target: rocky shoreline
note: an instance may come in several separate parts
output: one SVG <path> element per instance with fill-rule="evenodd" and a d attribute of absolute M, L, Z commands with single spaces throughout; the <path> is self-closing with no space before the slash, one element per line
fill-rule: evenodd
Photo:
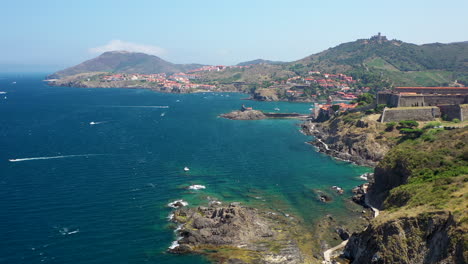
<path fill-rule="evenodd" d="M 291 232 L 292 227 L 297 226 L 298 222 L 293 218 L 284 216 L 271 212 L 267 212 L 252 208 L 242 206 L 236 203 L 232 203 L 227 206 L 222 206 L 213 204 L 208 207 L 186 208 L 181 208 L 175 211 L 171 220 L 179 224 L 177 231 L 179 239 L 168 251 L 172 253 L 179 254 L 193 253 L 205 255 L 209 258 L 219 263 L 263 263 L 267 264 L 280 263 L 295 264 L 304 263 L 304 256 L 301 251 L 295 236 Z"/>
<path fill-rule="evenodd" d="M 375 167 L 378 163 L 389 150 L 390 146 L 377 141 L 374 134 L 358 127 L 352 127 L 363 131 L 347 131 L 335 123 L 330 124 L 320 123 L 316 123 L 308 121 L 301 125 L 301 130 L 304 134 L 314 136 L 315 140 L 308 142 L 306 142 L 318 148 L 318 151 L 324 153 L 337 159 L 354 163 L 361 166 Z M 362 126 L 367 129 L 368 124 L 362 121 Z"/>

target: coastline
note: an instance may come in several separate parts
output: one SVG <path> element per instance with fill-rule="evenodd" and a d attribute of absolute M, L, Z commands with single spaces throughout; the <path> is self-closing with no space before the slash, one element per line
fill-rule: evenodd
<path fill-rule="evenodd" d="M 129 89 L 147 89 L 149 88 L 134 87 L 130 88 L 126 88 Z M 108 87 L 111 88 L 123 88 L 121 87 Z M 100 88 L 98 87 L 91 87 L 94 88 Z M 148 89 L 154 91 L 156 90 L 150 89 Z M 155 91 L 158 92 L 162 92 L 160 91 Z M 107 87 L 103 87 L 101 88 L 105 88 Z M 301 245 L 297 246 L 300 247 L 300 246 Z M 317 247 L 316 247 L 317 249 L 319 248 Z M 320 252 L 322 252 L 321 249 Z M 300 227 L 303 228 L 305 227 Z M 317 240 L 316 242 L 318 242 Z M 319 254 L 318 252 L 317 254 Z"/>

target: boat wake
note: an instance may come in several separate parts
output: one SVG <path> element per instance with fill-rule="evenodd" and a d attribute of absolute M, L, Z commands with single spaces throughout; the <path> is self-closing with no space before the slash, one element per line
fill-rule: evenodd
<path fill-rule="evenodd" d="M 83 154 L 81 155 L 68 155 L 56 156 L 38 157 L 25 158 L 13 159 L 9 159 L 10 162 L 18 162 L 27 161 L 38 160 L 57 159 L 67 158 L 80 157 L 86 157 L 104 155 L 102 154 Z"/>
<path fill-rule="evenodd" d="M 151 106 L 147 106 L 141 105 L 143 106 L 110 106 L 110 107 L 127 108 L 153 108 L 166 109 L 170 107 L 168 106 L 161 106 L 157 105 Z"/>
<path fill-rule="evenodd" d="M 110 121 L 98 121 L 94 122 L 96 121 L 92 121 L 88 124 L 91 125 L 96 125 L 106 123 Z"/>

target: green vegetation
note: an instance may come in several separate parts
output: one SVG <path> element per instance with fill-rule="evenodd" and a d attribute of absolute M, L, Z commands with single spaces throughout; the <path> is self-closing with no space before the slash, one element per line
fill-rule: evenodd
<path fill-rule="evenodd" d="M 442 125 L 441 122 L 437 121 L 430 121 L 432 122 L 428 122 L 426 125 L 425 124 L 423 128 L 425 129 L 436 128 Z"/>
<path fill-rule="evenodd" d="M 466 206 L 467 198 L 467 192 L 462 192 L 460 197 L 454 194 L 463 191 L 468 180 L 468 128 L 447 131 L 439 129 L 430 129 L 425 135 L 429 132 L 433 140 L 427 140 L 423 136 L 415 140 L 409 140 L 402 143 L 393 148 L 379 164 L 380 169 L 390 170 L 400 175 L 400 177 L 408 177 L 408 183 L 395 188 L 391 192 L 385 203 L 386 209 L 396 210 L 400 207 L 405 206 L 409 208 L 421 206 L 437 209 L 443 209 L 453 206 L 453 198 L 462 198 L 459 202 L 465 203 L 462 207 Z"/>
<path fill-rule="evenodd" d="M 356 98 L 355 103 L 358 103 L 359 106 L 365 106 L 373 103 L 375 99 L 375 96 L 369 93 L 364 93 L 360 95 L 359 95 L 357 99 Z"/>
<path fill-rule="evenodd" d="M 400 129 L 404 128 L 409 129 L 415 128 L 419 126 L 419 123 L 416 121 L 410 120 L 406 120 L 404 121 L 400 121 L 399 124 L 398 128 Z"/>
<path fill-rule="evenodd" d="M 393 131 L 396 125 L 396 122 L 391 122 L 384 124 L 386 125 L 386 129 L 384 129 L 388 132 L 389 132 Z"/>

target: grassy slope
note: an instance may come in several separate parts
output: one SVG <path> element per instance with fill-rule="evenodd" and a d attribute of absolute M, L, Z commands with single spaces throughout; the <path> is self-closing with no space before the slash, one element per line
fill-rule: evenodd
<path fill-rule="evenodd" d="M 254 65 L 239 74 L 237 70 L 227 70 L 221 74 L 205 74 L 206 78 L 212 81 L 226 82 L 236 76 L 236 81 L 242 81 L 260 83 L 294 75 L 304 75 L 310 70 L 318 70 L 323 72 L 346 73 L 353 75 L 356 70 L 378 75 L 382 79 L 387 79 L 396 86 L 436 86 L 447 85 L 457 80 L 468 81 L 468 43 L 434 44 L 417 45 L 398 41 L 390 41 L 379 43 L 367 40 L 358 40 L 353 42 L 345 43 L 299 60 L 281 65 Z"/>
<path fill-rule="evenodd" d="M 451 212 L 463 227 L 468 230 L 468 189 L 467 185 L 468 179 L 468 127 L 450 131 L 428 130 L 420 139 L 404 141 L 389 152 L 379 165 L 380 168 L 396 171 L 400 174 L 408 175 L 408 183 L 392 189 L 384 204 L 387 212 L 377 221 L 385 221 L 403 216 L 413 216 L 418 214 L 438 211 L 442 210 Z"/>

